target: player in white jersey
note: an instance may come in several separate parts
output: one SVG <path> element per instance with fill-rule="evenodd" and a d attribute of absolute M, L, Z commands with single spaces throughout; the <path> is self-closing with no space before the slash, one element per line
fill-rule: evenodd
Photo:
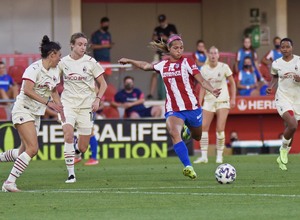
<path fill-rule="evenodd" d="M 201 105 L 203 102 L 203 116 L 202 135 L 200 143 L 201 149 L 201 157 L 197 158 L 193 163 L 207 163 L 208 161 L 207 153 L 209 144 L 209 137 L 208 133 L 212 120 L 216 114 L 216 146 L 217 152 L 216 163 L 223 163 L 223 152 L 225 145 L 225 127 L 230 108 L 233 108 L 235 105 L 236 91 L 236 87 L 232 72 L 228 65 L 222 62 L 218 62 L 219 56 L 219 52 L 217 48 L 213 46 L 209 49 L 208 58 L 208 63 L 203 66 L 202 67 L 201 71 L 203 78 L 207 80 L 214 88 L 221 88 L 221 94 L 217 97 L 213 96 L 212 94 L 203 89 L 200 90 L 199 101 Z M 230 97 L 227 84 L 227 79 L 230 87 Z"/>
<path fill-rule="evenodd" d="M 216 98 L 220 93 L 220 89 L 214 89 L 201 75 L 193 59 L 184 58 L 182 55 L 183 51 L 183 41 L 179 35 L 172 35 L 168 38 L 167 43 L 161 42 L 151 42 L 151 45 L 157 50 L 170 55 L 169 59 L 163 60 L 156 64 L 152 64 L 144 61 L 140 61 L 124 58 L 120 59 L 118 63 L 125 64 L 129 63 L 143 70 L 148 71 L 154 70 L 161 74 L 165 85 L 166 93 L 166 105 L 165 103 L 166 112 L 165 116 L 166 118 L 167 128 L 172 140 L 173 146 L 176 153 L 184 166 L 183 174 L 194 180 L 197 176 L 189 159 L 187 148 L 181 136 L 181 132 L 185 123 L 186 123 L 191 131 L 191 134 L 194 139 L 199 141 L 201 138 L 202 110 L 199 105 L 198 100 L 194 91 L 194 81 L 195 79 L 206 89 L 212 93 Z"/>
<path fill-rule="evenodd" d="M 64 113 L 66 117 L 65 123 L 62 123 L 63 127 L 65 146 L 64 151 L 65 161 L 68 171 L 68 178 L 65 183 L 74 183 L 76 180 L 74 169 L 74 159 L 75 155 L 74 144 L 74 129 L 76 128 L 79 136 L 78 139 L 78 150 L 83 153 L 87 150 L 92 131 L 94 118 L 94 114 L 98 109 L 103 95 L 107 87 L 107 84 L 103 76 L 104 70 L 95 59 L 85 54 L 88 45 L 87 38 L 83 33 L 76 33 L 71 36 L 70 45 L 71 43 L 71 53 L 63 58 L 59 64 L 59 67 L 62 73 L 62 77 L 64 82 L 64 89 L 61 95 L 61 100 L 64 107 Z M 100 84 L 96 95 L 96 89 L 95 84 Z"/>
<path fill-rule="evenodd" d="M 56 90 L 56 86 L 59 82 L 59 71 L 57 66 L 61 56 L 60 47 L 58 43 L 50 41 L 47 35 L 45 35 L 42 40 L 41 47 L 40 47 L 42 59 L 30 65 L 25 71 L 22 78 L 23 80 L 20 92 L 16 99 L 12 111 L 12 121 L 20 136 L 21 141 L 21 145 L 19 149 L 15 149 L 5 152 L 0 155 L 0 161 L 15 161 L 12 169 L 8 178 L 2 185 L 2 191 L 7 192 L 20 192 L 16 185 L 16 179 L 22 174 L 29 164 L 30 160 L 37 154 L 39 148 L 37 135 L 40 125 L 40 117 L 45 114 L 47 106 L 61 114 L 62 121 L 64 121 L 63 107 L 60 101 L 60 97 Z"/>
<path fill-rule="evenodd" d="M 290 150 L 293 137 L 297 129 L 300 118 L 300 57 L 293 54 L 293 44 L 292 40 L 288 38 L 283 38 L 280 43 L 280 47 L 283 57 L 273 61 L 271 73 L 272 73 L 272 79 L 269 87 L 266 92 L 271 95 L 272 89 L 277 87 L 275 98 L 276 107 L 279 114 L 283 119 L 285 124 L 285 128 L 282 139 L 282 144 L 279 150 L 281 155 L 277 158 L 277 162 L 281 170 L 287 170 L 288 154 Z"/>

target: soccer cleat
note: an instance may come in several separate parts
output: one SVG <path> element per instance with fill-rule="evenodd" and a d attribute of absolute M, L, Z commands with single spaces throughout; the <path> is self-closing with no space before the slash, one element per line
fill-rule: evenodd
<path fill-rule="evenodd" d="M 191 137 L 190 131 L 188 127 L 184 124 L 182 138 L 185 140 L 189 140 Z"/>
<path fill-rule="evenodd" d="M 83 154 L 78 150 L 75 150 L 75 154 L 74 163 L 75 164 L 81 161 L 82 159 L 81 155 Z"/>
<path fill-rule="evenodd" d="M 288 157 L 289 149 L 287 148 L 280 147 L 279 152 L 280 150 L 280 159 L 283 164 L 287 164 L 288 162 Z"/>
<path fill-rule="evenodd" d="M 277 162 L 278 164 L 280 169 L 284 171 L 288 170 L 287 169 L 287 166 L 284 164 L 282 162 L 280 158 L 280 157 L 277 158 Z"/>
<path fill-rule="evenodd" d="M 76 179 L 74 175 L 70 175 L 66 181 L 64 182 L 67 183 L 75 183 L 76 181 Z"/>
<path fill-rule="evenodd" d="M 200 163 L 208 163 L 208 159 L 206 158 L 200 157 L 196 159 L 193 163 L 197 164 Z"/>
<path fill-rule="evenodd" d="M 223 157 L 217 157 L 216 160 L 217 165 L 218 164 L 222 164 L 223 162 Z"/>
<path fill-rule="evenodd" d="M 95 165 L 99 164 L 99 161 L 95 159 L 91 158 L 85 163 L 84 164 L 84 165 L 89 166 Z"/>
<path fill-rule="evenodd" d="M 183 171 L 184 176 L 187 176 L 191 178 L 192 179 L 196 179 L 197 177 L 197 175 L 192 166 L 186 166 L 183 170 Z"/>
<path fill-rule="evenodd" d="M 75 156 L 74 160 L 74 164 L 78 163 L 83 159 L 80 157 L 76 158 Z"/>
<path fill-rule="evenodd" d="M 5 192 L 19 192 L 22 191 L 18 189 L 16 185 L 16 183 L 12 182 L 5 181 L 2 186 L 2 191 Z"/>

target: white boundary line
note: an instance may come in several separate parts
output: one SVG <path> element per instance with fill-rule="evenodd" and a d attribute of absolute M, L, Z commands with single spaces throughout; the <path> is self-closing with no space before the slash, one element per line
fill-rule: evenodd
<path fill-rule="evenodd" d="M 293 194 L 287 195 L 289 194 L 268 194 L 238 193 L 219 193 L 199 192 L 200 193 L 194 192 L 160 192 L 140 191 L 112 191 L 92 190 L 79 191 L 75 190 L 36 190 L 32 191 L 23 191 L 21 192 L 32 193 L 69 193 L 76 194 L 74 193 L 83 194 L 93 194 L 97 193 L 102 194 L 100 193 L 107 194 L 131 194 L 152 195 L 183 195 L 204 196 L 244 196 L 263 197 L 274 197 L 295 198 L 300 198 L 300 195 Z"/>
<path fill-rule="evenodd" d="M 213 186 L 204 186 L 202 187 L 143 187 L 113 188 L 100 188 L 92 190 L 93 189 L 65 189 L 35 190 L 21 191 L 27 193 L 56 193 L 91 194 L 99 193 L 110 194 L 130 194 L 153 195 L 183 195 L 206 196 L 243 196 L 264 197 L 273 197 L 296 198 L 300 198 L 300 194 L 270 194 L 266 193 L 262 194 L 248 193 L 222 193 L 200 192 L 156 192 L 151 190 L 169 189 L 222 189 L 220 185 L 219 187 Z M 279 185 L 259 185 L 255 186 L 242 186 L 240 187 L 236 186 L 231 188 L 246 188 L 252 187 L 259 188 L 271 188 L 282 187 Z M 140 191 L 142 190 L 149 190 L 151 191 Z"/>

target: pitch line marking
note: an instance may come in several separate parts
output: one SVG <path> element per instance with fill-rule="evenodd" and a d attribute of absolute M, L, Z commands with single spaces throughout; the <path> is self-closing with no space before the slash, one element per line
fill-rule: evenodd
<path fill-rule="evenodd" d="M 55 190 L 51 191 L 43 190 L 37 191 L 39 190 L 35 190 L 31 191 L 23 191 L 21 192 L 30 193 L 78 193 L 83 194 L 81 193 L 90 194 L 100 193 L 111 194 L 134 194 L 155 195 L 184 195 L 205 196 L 243 196 L 264 197 L 272 197 L 293 198 L 300 198 L 300 195 L 294 194 L 289 195 L 285 194 L 254 194 L 248 193 L 250 194 L 244 193 L 205 193 L 185 192 L 156 192 L 136 191 L 84 191 L 64 190 Z"/>

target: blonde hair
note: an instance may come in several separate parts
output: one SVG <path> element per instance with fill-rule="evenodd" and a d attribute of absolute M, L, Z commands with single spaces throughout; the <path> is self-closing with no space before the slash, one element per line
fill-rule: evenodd
<path fill-rule="evenodd" d="M 168 54 L 169 52 L 167 44 L 161 39 L 161 40 L 157 42 L 155 41 L 153 41 L 149 43 L 151 48 L 158 51 L 163 53 L 164 54 Z"/>
<path fill-rule="evenodd" d="M 169 49 L 167 48 L 171 47 L 173 42 L 177 40 L 183 41 L 182 40 L 181 36 L 176 34 L 171 34 L 173 35 L 170 35 L 166 43 L 161 39 L 158 42 L 154 41 L 150 42 L 150 47 L 151 47 L 156 50 L 163 53 L 163 54 L 167 54 L 169 53 Z"/>

